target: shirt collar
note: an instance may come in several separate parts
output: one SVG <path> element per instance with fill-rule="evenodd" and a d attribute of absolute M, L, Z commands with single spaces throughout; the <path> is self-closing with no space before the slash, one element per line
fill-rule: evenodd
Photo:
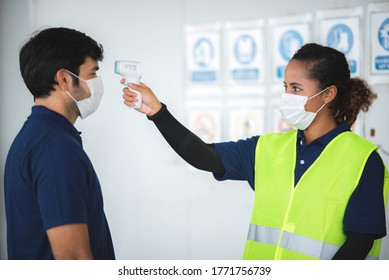
<path fill-rule="evenodd" d="M 71 133 L 75 134 L 80 141 L 81 141 L 81 134 L 67 118 L 60 114 L 47 108 L 44 106 L 38 105 L 36 105 L 32 107 L 32 113 L 30 117 L 43 117 L 51 120 Z"/>
<path fill-rule="evenodd" d="M 349 131 L 351 130 L 348 124 L 344 122 L 337 126 L 332 130 L 320 137 L 315 140 L 315 142 L 316 142 L 324 146 L 325 146 L 335 138 L 335 137 L 344 132 Z M 299 142 L 304 139 L 303 131 L 302 130 L 298 130 L 297 135 L 297 141 Z"/>

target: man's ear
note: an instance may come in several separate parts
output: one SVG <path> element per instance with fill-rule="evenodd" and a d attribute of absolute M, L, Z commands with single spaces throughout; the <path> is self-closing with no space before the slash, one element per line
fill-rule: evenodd
<path fill-rule="evenodd" d="M 323 92 L 324 102 L 327 104 L 331 103 L 335 98 L 337 94 L 337 87 L 333 85 L 331 87 L 330 85 L 324 93 Z"/>
<path fill-rule="evenodd" d="M 55 79 L 58 84 L 58 85 L 62 90 L 67 91 L 69 88 L 72 82 L 72 78 L 71 78 L 69 73 L 64 69 L 61 69 L 56 72 Z"/>

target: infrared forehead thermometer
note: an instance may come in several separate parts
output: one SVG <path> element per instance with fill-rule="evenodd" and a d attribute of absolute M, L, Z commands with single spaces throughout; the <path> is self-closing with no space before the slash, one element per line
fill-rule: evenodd
<path fill-rule="evenodd" d="M 141 66 L 139 62 L 135 61 L 117 60 L 116 62 L 115 60 L 114 71 L 115 73 L 120 75 L 124 77 L 125 81 L 124 83 L 127 87 L 128 83 L 140 84 L 140 80 L 142 76 L 141 70 Z M 139 108 L 141 107 L 142 99 L 141 94 L 137 91 L 130 89 L 133 91 L 137 94 L 137 98 L 138 100 L 132 108 Z"/>

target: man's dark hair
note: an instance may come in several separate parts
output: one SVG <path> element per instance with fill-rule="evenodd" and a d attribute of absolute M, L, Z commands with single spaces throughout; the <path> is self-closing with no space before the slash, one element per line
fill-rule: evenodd
<path fill-rule="evenodd" d="M 44 97 L 50 95 L 50 91 L 54 90 L 54 85 L 58 84 L 55 78 L 56 72 L 61 69 L 66 69 L 78 75 L 80 67 L 88 57 L 101 62 L 103 58 L 103 47 L 87 35 L 76 30 L 60 27 L 58 28 L 51 28 L 36 32 L 32 36 L 22 47 L 19 54 L 20 71 L 26 85 L 35 98 L 40 97 Z M 78 79 L 74 82 L 78 84 Z"/>

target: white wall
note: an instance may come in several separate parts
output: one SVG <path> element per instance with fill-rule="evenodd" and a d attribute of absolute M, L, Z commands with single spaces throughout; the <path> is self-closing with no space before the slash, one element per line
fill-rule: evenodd
<path fill-rule="evenodd" d="M 5 214 L 3 192 L 4 165 L 7 152 L 13 139 L 28 115 L 33 104 L 33 100 L 29 95 L 26 87 L 20 75 L 19 69 L 18 56 L 19 47 L 24 40 L 26 40 L 31 32 L 29 25 L 29 13 L 27 1 L 6 1 L 0 0 L 0 62 L 0 157 L 0 259 L 6 259 L 6 233 Z"/>
<path fill-rule="evenodd" d="M 5 157 L 12 140 L 30 112 L 32 97 L 22 81 L 18 68 L 18 49 L 33 30 L 45 26 L 65 26 L 83 31 L 105 46 L 105 61 L 100 64 L 106 92 L 98 112 L 86 120 L 76 122 L 76 126 L 82 133 L 84 146 L 94 165 L 102 185 L 106 211 L 114 241 L 117 258 L 122 259 L 241 259 L 252 208 L 253 192 L 245 182 L 216 182 L 210 174 L 188 168 L 171 149 L 150 121 L 136 111 L 123 107 L 121 95 L 120 77 L 113 73 L 113 62 L 117 59 L 132 59 L 142 61 L 143 81 L 150 86 L 178 119 L 184 121 L 185 117 L 183 27 L 187 23 L 256 19 L 340 7 L 365 6 L 373 1 L 351 0 L 313 1 L 297 0 L 293 1 L 219 0 L 146 0 L 140 1 L 112 0 L 108 1 L 90 0 L 81 1 L 33 0 L 0 0 L 0 107 L 1 140 L 0 148 L 0 259 L 6 259 L 5 220 L 3 194 L 3 177 Z M 366 118 L 367 122 L 366 128 L 373 124 L 387 144 L 389 132 L 381 121 L 380 114 L 387 111 L 383 105 L 376 105 Z M 382 257 L 389 260 L 389 250 L 384 248 Z M 383 92 L 389 90 L 386 85 L 376 90 Z M 387 237 L 384 245 L 389 249 Z"/>

